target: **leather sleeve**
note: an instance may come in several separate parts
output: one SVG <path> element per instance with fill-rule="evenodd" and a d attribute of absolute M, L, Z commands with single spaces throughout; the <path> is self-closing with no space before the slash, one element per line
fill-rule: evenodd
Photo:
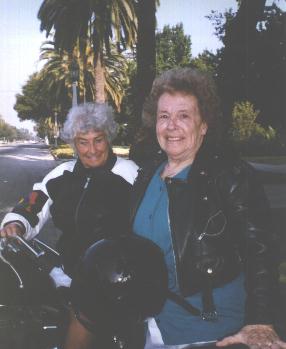
<path fill-rule="evenodd" d="M 273 324 L 277 307 L 278 295 L 278 252 L 277 235 L 271 223 L 271 213 L 268 201 L 263 188 L 254 169 L 246 163 L 242 162 L 234 168 L 224 181 L 228 187 L 224 189 L 227 200 L 227 208 L 232 228 L 232 238 L 238 248 L 239 253 L 242 259 L 245 273 L 245 284 L 247 295 L 245 307 L 245 320 L 246 324 Z"/>

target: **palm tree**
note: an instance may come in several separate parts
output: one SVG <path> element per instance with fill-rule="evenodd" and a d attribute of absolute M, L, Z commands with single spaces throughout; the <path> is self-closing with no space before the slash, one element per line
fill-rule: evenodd
<path fill-rule="evenodd" d="M 55 49 L 53 41 L 47 41 L 42 45 L 41 49 L 40 60 L 45 61 L 45 63 L 39 74 L 39 77 L 42 82 L 43 87 L 48 93 L 50 99 L 49 102 L 52 105 L 62 104 L 63 100 L 66 100 L 69 95 L 69 91 L 71 88 L 70 73 L 69 71 L 70 59 L 68 54 L 61 52 L 61 53 Z"/>
<path fill-rule="evenodd" d="M 79 74 L 78 89 L 81 100 L 95 100 L 95 81 L 93 61 L 93 53 L 91 47 L 87 44 L 84 56 L 79 50 L 77 45 L 71 54 L 63 50 L 57 50 L 53 41 L 47 41 L 42 45 L 40 59 L 46 61 L 40 73 L 40 76 L 49 94 L 52 103 L 60 106 L 64 100 L 72 98 L 70 95 L 72 83 L 70 68 L 73 61 L 76 61 L 79 68 Z M 126 74 L 127 64 L 126 60 L 122 54 L 116 52 L 115 48 L 111 45 L 109 57 L 104 54 L 103 59 L 105 70 L 105 76 L 106 76 L 104 89 L 108 98 L 117 110 L 119 110 L 122 98 L 124 94 L 124 83 L 126 80 Z"/>
<path fill-rule="evenodd" d="M 136 38 L 137 22 L 134 8 L 132 0 L 75 0 L 71 1 L 61 0 L 44 0 L 38 12 L 38 17 L 41 22 L 40 31 L 46 31 L 47 38 L 52 33 L 56 48 L 72 52 L 77 43 L 80 51 L 85 52 L 88 42 L 92 48 L 95 84 L 95 100 L 98 102 L 106 102 L 105 86 L 106 76 L 103 56 L 104 52 L 109 56 L 111 49 L 110 41 L 112 40 L 117 46 L 119 51 L 128 47 L 133 47 Z"/>

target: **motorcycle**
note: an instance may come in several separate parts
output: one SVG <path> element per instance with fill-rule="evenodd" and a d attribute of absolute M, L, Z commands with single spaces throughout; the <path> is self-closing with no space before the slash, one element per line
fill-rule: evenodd
<path fill-rule="evenodd" d="M 0 291 L 0 349 L 58 349 L 62 347 L 68 313 L 68 300 L 66 296 L 65 297 L 67 288 L 61 287 L 57 287 L 57 284 L 51 276 L 53 272 L 62 270 L 59 253 L 40 240 L 36 239 L 28 241 L 18 236 L 14 238 L 4 238 L 0 239 L 0 278 L 1 282 Z"/>

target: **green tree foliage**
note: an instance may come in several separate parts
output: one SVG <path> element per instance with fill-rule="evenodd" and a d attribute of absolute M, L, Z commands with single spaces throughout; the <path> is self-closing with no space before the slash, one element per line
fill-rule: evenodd
<path fill-rule="evenodd" d="M 71 98 L 72 85 L 70 69 L 71 62 L 76 55 L 77 54 L 69 55 L 63 50 L 60 51 L 55 48 L 54 42 L 50 41 L 46 41 L 41 47 L 40 59 L 44 64 L 38 75 L 38 77 L 41 83 L 41 91 L 46 97 L 48 105 L 52 107 L 48 116 L 51 116 L 55 110 L 62 109 L 64 113 L 68 110 L 71 104 Z M 44 115 L 40 115 L 41 119 Z"/>
<path fill-rule="evenodd" d="M 91 0 L 75 0 L 71 1 L 61 0 L 44 0 L 38 12 L 38 17 L 41 22 L 41 30 L 46 31 L 47 35 L 52 34 L 57 48 L 65 50 L 70 53 L 79 44 L 80 53 L 85 51 L 88 44 L 92 47 L 92 51 L 94 64 L 95 88 L 95 101 L 102 102 L 106 101 L 105 86 L 105 78 L 104 51 L 108 56 L 110 52 L 111 40 L 121 50 L 127 47 L 132 47 L 135 43 L 137 24 L 135 13 L 134 4 L 133 0 L 107 0 L 103 1 Z"/>
<path fill-rule="evenodd" d="M 213 77 L 217 77 L 218 62 L 219 64 L 218 57 L 218 56 L 214 54 L 207 50 L 205 50 L 200 54 L 196 57 L 191 60 L 191 66 L 201 71 L 210 73 Z"/>
<path fill-rule="evenodd" d="M 253 154 L 257 155 L 261 153 L 265 155 L 265 152 L 271 153 L 272 151 L 274 154 L 277 149 L 279 144 L 275 130 L 269 126 L 266 128 L 262 127 L 257 121 L 259 111 L 254 109 L 254 107 L 252 103 L 248 101 L 244 102 L 239 102 L 235 103 L 232 114 L 232 125 L 230 129 L 229 133 L 237 148 L 243 153 L 248 155 Z"/>
<path fill-rule="evenodd" d="M 53 126 L 46 126 L 49 124 L 53 124 L 55 120 L 55 113 L 58 113 L 59 121 L 60 125 L 64 120 L 71 103 L 71 93 L 65 85 L 63 80 L 57 69 L 52 70 L 47 70 L 45 66 L 44 66 L 39 73 L 35 73 L 30 76 L 26 84 L 22 88 L 22 92 L 16 95 L 16 102 L 14 106 L 20 120 L 33 120 L 36 124 L 36 129 L 40 138 L 53 133 Z M 40 130 L 46 130 L 43 132 Z"/>
<path fill-rule="evenodd" d="M 11 134 L 11 128 L 3 119 L 1 115 L 0 116 L 0 139 L 3 140 L 8 140 L 10 138 Z"/>
<path fill-rule="evenodd" d="M 190 37 L 184 34 L 183 25 L 179 24 L 173 27 L 165 26 L 162 32 L 158 32 L 156 35 L 156 56 L 160 57 L 156 64 L 156 69 L 157 73 L 164 69 L 171 68 L 177 66 L 186 66 L 190 64 L 191 60 L 191 44 Z M 127 76 L 128 74 L 130 83 L 126 85 L 125 91 L 126 91 L 125 97 L 123 98 L 122 109 L 120 120 L 124 120 L 124 123 L 128 124 L 126 132 L 126 137 L 125 139 L 126 143 L 132 143 L 137 133 L 141 134 L 140 124 L 141 120 L 141 111 L 139 116 L 138 113 L 138 86 L 136 82 L 138 78 L 138 71 L 136 72 L 137 63 L 133 56 L 129 54 Z M 163 65 L 163 57 L 167 57 L 171 55 L 168 65 Z M 141 97 L 146 97 L 147 89 Z M 208 61 L 211 62 L 211 57 Z"/>
<path fill-rule="evenodd" d="M 191 39 L 189 35 L 184 34 L 183 24 L 180 23 L 172 27 L 168 25 L 164 26 L 162 32 L 158 32 L 156 36 L 156 63 L 157 73 L 160 73 L 161 71 L 175 67 L 181 67 L 188 66 L 191 61 Z"/>
<path fill-rule="evenodd" d="M 54 131 L 55 113 L 58 112 L 59 123 L 63 122 L 71 103 L 71 97 L 68 96 L 69 92 L 60 79 L 52 78 L 46 71 L 44 66 L 40 72 L 32 74 L 22 89 L 22 93 L 16 95 L 16 102 L 14 106 L 20 120 L 33 120 L 36 124 L 36 130 L 39 136 L 43 138 L 47 135 L 51 139 Z"/>
<path fill-rule="evenodd" d="M 22 93 L 16 95 L 16 102 L 14 108 L 18 115 L 21 120 L 33 120 L 36 122 L 42 118 L 47 118 L 51 115 L 52 111 L 52 106 L 48 104 L 48 95 L 44 87 L 39 73 L 33 73 L 29 78 L 27 82 L 22 89 Z"/>
<path fill-rule="evenodd" d="M 41 49 L 41 54 L 40 58 L 46 62 L 40 73 L 41 79 L 49 92 L 50 100 L 50 104 L 60 106 L 62 110 L 67 110 L 71 106 L 72 92 L 71 64 L 75 61 L 79 71 L 78 86 L 79 99 L 81 102 L 86 101 L 91 101 L 96 100 L 95 75 L 92 46 L 87 45 L 84 53 L 80 51 L 77 45 L 71 54 L 66 51 L 56 49 L 53 42 L 46 42 Z M 124 89 L 123 85 L 126 79 L 126 73 L 127 65 L 125 57 L 115 49 L 114 45 L 110 45 L 110 55 L 104 54 L 103 58 L 105 69 L 105 86 L 104 84 L 105 93 L 109 101 L 118 111 L 124 94 Z"/>
<path fill-rule="evenodd" d="M 0 114 L 0 140 L 3 141 L 25 140 L 27 140 L 31 138 L 32 136 L 27 129 L 17 129 L 16 127 L 12 126 L 6 122 L 4 120 L 2 116 Z"/>
<path fill-rule="evenodd" d="M 233 138 L 237 141 L 244 141 L 248 140 L 252 137 L 261 135 L 262 137 L 267 138 L 267 134 L 271 135 L 272 129 L 269 129 L 268 132 L 260 125 L 256 121 L 259 111 L 255 110 L 253 105 L 248 101 L 244 102 L 240 102 L 235 103 L 234 108 L 232 114 L 233 119 L 232 122 L 232 134 Z"/>
<path fill-rule="evenodd" d="M 36 125 L 36 131 L 38 136 L 44 139 L 46 136 L 48 139 L 50 144 L 53 144 L 54 142 L 55 128 L 54 122 L 54 118 L 53 117 L 49 117 L 47 118 L 43 118 L 39 119 Z"/>
<path fill-rule="evenodd" d="M 285 34 L 286 14 L 274 3 L 270 6 L 265 6 L 265 0 L 241 0 L 237 13 L 230 10 L 222 14 L 212 13 L 211 18 L 215 26 L 217 36 L 223 41 L 225 47 L 218 52 L 218 84 L 224 108 L 225 124 L 230 127 L 231 121 L 231 112 L 236 101 L 247 100 L 257 107 L 260 111 L 257 121 L 265 126 L 271 126 L 281 133 L 285 133 L 286 127 L 286 120 L 285 116 L 286 104 L 285 94 L 286 86 L 286 38 Z"/>
<path fill-rule="evenodd" d="M 104 55 L 104 63 L 106 68 L 105 75 L 105 91 L 107 98 L 109 102 L 117 111 L 121 111 L 121 106 L 122 100 L 126 92 L 126 87 L 129 83 L 128 67 L 128 63 L 126 58 L 123 54 L 116 51 L 114 45 L 111 46 L 111 51 L 109 55 Z M 94 82 L 96 81 L 96 77 L 94 75 Z"/>
<path fill-rule="evenodd" d="M 125 93 L 121 105 L 121 110 L 118 116 L 117 121 L 122 125 L 126 125 L 121 128 L 119 138 L 114 142 L 117 144 L 128 144 L 132 143 L 134 134 L 139 126 L 139 121 L 141 121 L 141 116 L 139 120 L 138 113 L 138 106 L 136 97 L 137 95 L 137 87 L 136 83 L 137 75 L 137 68 L 136 61 L 132 55 L 131 55 L 126 59 L 127 65 L 126 75 L 128 78 L 124 83 L 124 87 Z"/>
<path fill-rule="evenodd" d="M 70 68 L 71 63 L 75 58 L 79 67 L 79 75 L 78 88 L 80 101 L 93 101 L 95 96 L 94 82 L 95 80 L 93 62 L 90 45 L 86 47 L 86 57 L 81 56 L 77 48 L 74 49 L 73 56 L 62 50 L 57 50 L 54 46 L 53 42 L 47 42 L 42 45 L 40 57 L 45 63 L 40 72 L 32 75 L 22 89 L 22 93 L 16 95 L 16 103 L 14 107 L 18 114 L 18 117 L 22 120 L 34 120 L 38 125 L 38 130 L 41 135 L 52 135 L 53 131 L 51 124 L 55 117 L 55 112 L 57 112 L 59 124 L 62 124 L 72 103 L 72 82 Z M 126 75 L 127 64 L 124 56 L 111 48 L 111 54 L 104 58 L 106 69 L 106 76 L 105 85 L 106 93 L 110 102 L 115 108 L 119 110 L 127 83 L 128 75 Z"/>
<path fill-rule="evenodd" d="M 259 23 L 258 28 L 259 38 L 257 48 L 256 73 L 254 78 L 252 99 L 255 105 L 258 105 L 261 111 L 259 122 L 265 125 L 269 125 L 285 133 L 286 131 L 286 100 L 285 96 L 286 86 L 286 37 L 285 33 L 286 23 L 286 13 L 281 11 L 275 4 L 265 8 L 265 19 Z"/>

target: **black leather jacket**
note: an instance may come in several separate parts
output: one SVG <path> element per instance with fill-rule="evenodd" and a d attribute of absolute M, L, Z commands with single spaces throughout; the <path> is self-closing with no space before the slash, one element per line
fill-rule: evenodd
<path fill-rule="evenodd" d="M 277 265 L 274 257 L 278 252 L 274 250 L 276 238 L 269 221 L 269 206 L 263 188 L 260 184 L 252 167 L 231 153 L 203 145 L 199 151 L 189 173 L 187 180 L 182 180 L 166 178 L 169 200 L 169 215 L 173 246 L 175 254 L 177 275 L 181 294 L 186 296 L 203 290 L 206 284 L 211 284 L 212 288 L 220 286 L 232 280 L 243 271 L 245 275 L 245 285 L 247 293 L 245 322 L 254 324 L 265 323 L 273 323 L 274 303 L 277 298 Z M 136 213 L 148 185 L 159 164 L 157 162 L 140 170 L 133 188 L 132 221 L 134 220 Z"/>

